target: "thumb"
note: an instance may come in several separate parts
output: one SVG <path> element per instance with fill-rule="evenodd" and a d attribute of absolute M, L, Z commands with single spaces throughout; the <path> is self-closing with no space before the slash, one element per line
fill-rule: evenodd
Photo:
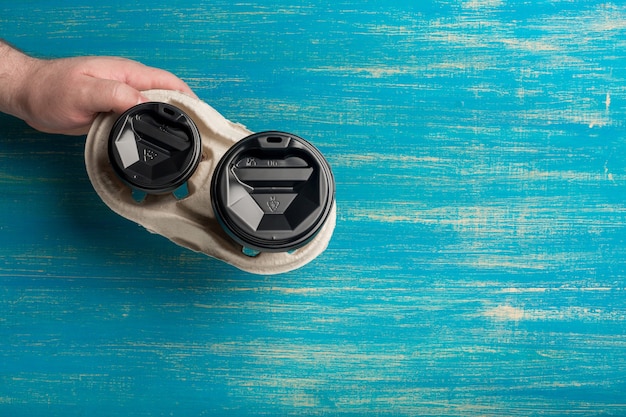
<path fill-rule="evenodd" d="M 125 83 L 113 80 L 92 78 L 91 86 L 90 88 L 93 93 L 87 99 L 87 106 L 91 112 L 95 113 L 114 112 L 119 114 L 138 104 L 144 103 L 149 101 L 141 92 Z"/>

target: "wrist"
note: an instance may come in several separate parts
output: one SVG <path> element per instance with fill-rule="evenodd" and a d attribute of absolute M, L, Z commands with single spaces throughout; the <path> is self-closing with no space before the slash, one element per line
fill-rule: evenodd
<path fill-rule="evenodd" d="M 40 60 L 31 57 L 13 48 L 0 40 L 0 111 L 24 119 L 28 116 L 28 106 L 29 76 L 35 66 Z"/>

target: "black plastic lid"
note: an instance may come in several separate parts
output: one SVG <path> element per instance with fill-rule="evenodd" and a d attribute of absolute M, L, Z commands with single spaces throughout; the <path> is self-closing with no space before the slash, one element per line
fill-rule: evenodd
<path fill-rule="evenodd" d="M 133 188 L 149 194 L 158 194 L 171 192 L 185 183 L 196 169 L 201 157 L 201 140 L 197 127 L 190 117 L 177 107 L 166 103 L 156 102 L 149 102 L 132 107 L 117 119 L 110 133 L 108 148 L 109 158 L 115 171 L 121 179 Z"/>
<path fill-rule="evenodd" d="M 246 248 L 268 252 L 289 251 L 303 246 L 310 241 L 324 224 L 333 206 L 335 185 L 330 167 L 322 155 L 312 144 L 297 136 L 285 132 L 269 131 L 254 134 L 243 139 L 230 148 L 217 165 L 211 186 L 212 206 L 218 220 L 233 239 Z"/>

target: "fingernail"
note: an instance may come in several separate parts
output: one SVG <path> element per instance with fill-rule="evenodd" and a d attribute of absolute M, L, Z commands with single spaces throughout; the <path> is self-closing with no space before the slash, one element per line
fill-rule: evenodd
<path fill-rule="evenodd" d="M 140 94 L 139 98 L 136 104 L 141 104 L 145 103 L 149 101 L 149 99 L 144 96 L 145 95 Z"/>

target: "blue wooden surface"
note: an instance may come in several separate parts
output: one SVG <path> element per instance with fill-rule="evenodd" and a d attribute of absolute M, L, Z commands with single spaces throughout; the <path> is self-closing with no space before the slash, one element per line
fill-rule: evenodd
<path fill-rule="evenodd" d="M 0 36 L 35 56 L 54 57 L 90 54 L 121 55 L 170 70 L 186 80 L 200 96 L 228 118 L 256 131 L 281 128 L 312 140 L 328 157 L 337 179 L 338 225 L 327 253 L 302 269 L 279 276 L 254 276 L 176 246 L 111 213 L 92 190 L 83 165 L 83 139 L 39 134 L 12 117 L 0 115 L 0 416 L 145 416 L 244 415 L 623 416 L 626 412 L 626 7 L 619 2 L 547 0 L 403 1 L 327 1 L 314 4 L 273 0 L 193 2 L 186 0 L 96 3 L 85 1 L 0 1 Z"/>

